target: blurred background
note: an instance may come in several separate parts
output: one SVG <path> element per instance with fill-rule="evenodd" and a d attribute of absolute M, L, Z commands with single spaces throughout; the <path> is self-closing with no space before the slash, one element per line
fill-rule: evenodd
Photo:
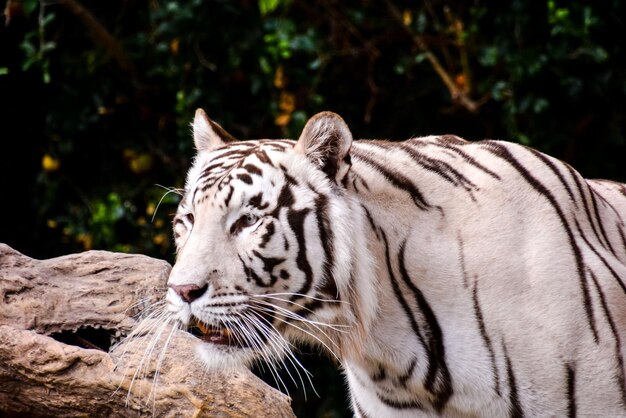
<path fill-rule="evenodd" d="M 31 257 L 44 258 L 91 249 L 136 252 L 173 261 L 170 221 L 177 203 L 176 194 L 167 194 L 165 187 L 181 187 L 193 152 L 189 124 L 198 106 L 239 139 L 284 137 L 296 139 L 307 118 L 322 110 L 333 110 L 344 117 L 356 138 L 405 139 L 412 136 L 452 133 L 470 140 L 504 139 L 532 146 L 570 163 L 585 176 L 626 181 L 626 26 L 626 0 L 521 0 L 425 1 L 365 0 L 243 0 L 239 1 L 93 0 L 3 0 L 4 21 L 0 20 L 0 182 L 2 194 L 0 240 Z M 303 417 L 348 417 L 343 381 L 334 364 L 305 349 L 301 359 L 312 373 L 319 398 L 307 384 L 307 404 L 302 389 L 289 386 L 297 415 Z"/>

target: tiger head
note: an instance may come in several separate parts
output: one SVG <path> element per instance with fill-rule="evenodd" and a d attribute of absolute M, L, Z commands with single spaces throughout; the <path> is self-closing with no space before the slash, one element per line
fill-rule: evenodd
<path fill-rule="evenodd" d="M 360 227 L 354 213 L 358 205 L 350 198 L 342 184 L 349 171 L 352 136 L 345 122 L 334 113 L 324 112 L 310 118 L 297 142 L 286 140 L 237 141 L 199 109 L 193 123 L 193 135 L 197 153 L 187 177 L 184 193 L 173 222 L 177 256 L 168 281 L 167 308 L 177 319 L 200 337 L 199 353 L 207 365 L 224 366 L 246 363 L 261 358 L 269 362 L 289 354 L 289 340 L 315 341 L 337 355 L 340 349 L 335 334 L 356 321 L 359 314 L 353 305 L 353 282 L 360 273 L 352 268 L 356 260 L 367 256 L 363 241 L 357 237 Z"/>

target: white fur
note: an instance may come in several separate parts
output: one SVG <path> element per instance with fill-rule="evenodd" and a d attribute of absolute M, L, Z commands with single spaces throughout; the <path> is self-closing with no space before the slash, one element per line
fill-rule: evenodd
<path fill-rule="evenodd" d="M 317 344 L 338 356 L 344 368 L 355 409 L 360 408 L 368 417 L 505 416 L 511 412 L 514 389 L 525 416 L 564 416 L 569 411 L 564 364 L 575 369 L 576 412 L 581 416 L 626 416 L 615 377 L 619 375 L 615 335 L 603 309 L 606 304 L 621 342 L 621 358 L 626 357 L 626 297 L 617 280 L 626 281 L 626 248 L 620 247 L 620 227 L 623 234 L 626 202 L 615 185 L 589 182 L 595 192 L 600 218 L 589 221 L 585 207 L 591 205 L 591 191 L 578 192 L 577 182 L 586 187 L 585 181 L 552 158 L 561 178 L 529 150 L 506 142 L 500 145 L 550 192 L 572 231 L 588 272 L 585 276 L 598 338 L 596 344 L 589 327 L 571 245 L 563 223 L 548 198 L 531 185 L 513 165 L 481 145 L 463 145 L 464 156 L 439 146 L 446 141 L 438 137 L 426 137 L 406 143 L 427 157 L 455 170 L 447 173 L 464 177 L 455 184 L 416 163 L 404 149 L 355 141 L 344 122 L 335 114 L 322 114 L 311 119 L 293 150 L 282 151 L 259 143 L 273 162 L 250 186 L 237 183 L 228 213 L 216 205 L 227 191 L 206 190 L 207 199 L 195 204 L 189 199 L 205 166 L 219 154 L 200 151 L 188 175 L 185 199 L 179 209 L 179 217 L 190 211 L 195 214 L 195 225 L 177 240 L 178 258 L 170 277 L 169 284 L 211 283 L 210 291 L 188 306 L 170 290 L 167 300 L 183 322 L 191 314 L 207 320 L 220 313 L 209 304 L 232 299 L 219 295 L 237 284 L 252 295 L 262 291 L 247 281 L 236 254 L 251 255 L 267 219 L 231 238 L 226 229 L 248 209 L 240 207 L 247 197 L 259 191 L 272 206 L 285 182 L 283 168 L 298 184 L 292 209 L 311 208 L 318 194 L 328 198 L 329 221 L 332 228 L 335 262 L 332 274 L 342 301 L 319 310 L 308 319 L 335 326 L 321 328 L 303 322 L 300 328 L 286 327 L 281 338 Z M 441 328 L 447 366 L 454 391 L 441 411 L 433 407 L 433 396 L 424 384 L 428 371 L 426 348 L 419 344 L 392 285 L 394 278 L 426 338 L 432 337 L 410 286 L 402 281 L 399 259 L 403 242 L 406 266 L 412 285 L 422 293 Z M 296 262 L 297 242 L 284 211 L 274 220 L 290 247 L 285 253 L 283 241 L 270 241 L 264 251 L 285 257 L 284 267 L 293 275 L 288 282 L 279 282 L 294 292 L 304 281 Z M 198 349 L 205 363 L 229 367 L 255 360 L 253 350 L 228 351 L 205 344 Z M 393 185 L 383 172 L 366 162 L 365 157 L 409 180 L 422 192 L 429 209 L 420 209 L 408 192 Z M 311 215 L 304 220 L 309 261 L 324 260 L 323 243 L 316 233 L 316 220 Z M 338 175 L 331 180 L 317 168 L 330 149 L 340 161 Z M 378 381 L 372 378 L 381 364 L 388 375 L 403 376 L 414 361 L 413 371 L 400 386 L 391 378 Z M 424 404 L 422 409 L 392 408 L 380 400 L 383 393 L 394 403 L 409 399 Z M 289 355 L 279 342 L 267 350 L 274 357 Z M 596 235 L 601 222 L 614 252 Z M 322 265 L 311 262 L 317 285 L 321 285 Z M 507 361 L 511 363 L 516 385 L 510 385 Z M 297 311 L 293 304 L 274 302 L 283 309 Z M 351 168 L 342 158 L 353 148 Z M 481 312 L 484 330 L 479 327 L 475 309 Z M 574 200 L 563 186 L 562 179 L 571 187 Z M 328 146 L 331 136 L 339 140 L 338 146 Z M 254 299 L 241 296 L 242 307 Z M 347 189 L 338 184 L 347 174 Z M 484 339 L 483 331 L 489 336 L 491 352 Z M 244 161 L 258 163 L 252 155 Z M 393 277 L 388 273 L 388 253 Z M 350 326 L 346 334 L 338 326 Z M 376 226 L 372 229 L 367 212 Z M 478 161 L 487 171 L 471 162 Z"/>

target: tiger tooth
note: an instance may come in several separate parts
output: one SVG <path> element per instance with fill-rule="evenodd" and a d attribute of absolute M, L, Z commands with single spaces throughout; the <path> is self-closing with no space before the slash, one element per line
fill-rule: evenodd
<path fill-rule="evenodd" d="M 200 329 L 200 330 L 203 334 L 207 334 L 208 333 L 208 329 L 206 325 L 202 322 L 200 320 L 196 319 L 195 322 L 196 327 Z"/>

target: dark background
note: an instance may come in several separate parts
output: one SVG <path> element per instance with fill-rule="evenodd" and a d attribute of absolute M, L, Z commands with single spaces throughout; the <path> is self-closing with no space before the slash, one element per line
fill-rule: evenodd
<path fill-rule="evenodd" d="M 193 150 L 189 126 L 195 108 L 201 107 L 238 138 L 297 137 L 307 118 L 320 110 L 332 110 L 344 116 L 356 138 L 404 139 L 411 136 L 451 133 L 473 140 L 491 138 L 522 142 L 569 162 L 585 176 L 626 181 L 626 86 L 624 1 L 536 0 L 410 1 L 268 0 L 217 1 L 59 0 L 52 2 L 4 0 L 4 23 L 0 21 L 0 169 L 1 215 L 0 240 L 30 256 L 43 258 L 90 249 L 137 252 L 174 261 L 169 222 L 177 204 L 175 193 L 166 194 L 155 214 L 166 187 L 181 187 Z M 305 406 L 302 391 L 290 389 L 298 416 L 346 416 L 342 379 L 329 362 L 306 350 L 301 357 L 313 374 L 320 399 L 308 388 L 309 401 Z"/>

